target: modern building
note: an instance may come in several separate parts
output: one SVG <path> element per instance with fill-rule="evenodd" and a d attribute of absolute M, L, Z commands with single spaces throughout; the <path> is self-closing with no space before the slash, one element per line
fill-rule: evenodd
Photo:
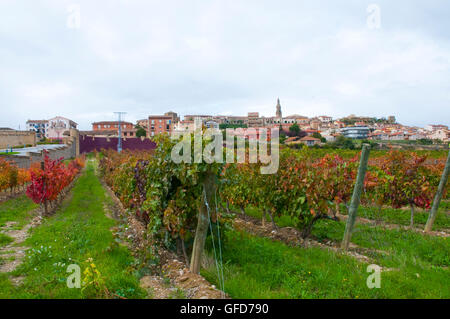
<path fill-rule="evenodd" d="M 28 120 L 26 123 L 26 130 L 35 132 L 36 133 L 36 137 L 38 140 L 43 139 L 46 135 L 46 131 L 48 127 L 48 120 Z"/>
<path fill-rule="evenodd" d="M 163 133 L 168 133 L 168 134 L 172 133 L 172 132 L 174 128 L 174 124 L 172 118 L 172 116 L 160 115 L 150 115 L 148 118 L 149 127 L 148 128 L 148 136 L 150 137 Z"/>
<path fill-rule="evenodd" d="M 368 135 L 369 135 L 370 129 L 366 126 L 354 126 L 352 127 L 346 127 L 341 129 L 341 132 L 344 137 L 355 139 L 367 139 Z"/>

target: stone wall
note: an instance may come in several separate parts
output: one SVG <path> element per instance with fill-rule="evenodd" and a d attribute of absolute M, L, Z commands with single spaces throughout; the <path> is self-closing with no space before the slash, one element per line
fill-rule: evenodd
<path fill-rule="evenodd" d="M 8 161 L 12 162 L 16 165 L 21 168 L 29 168 L 32 163 L 39 162 L 43 161 L 45 156 L 44 152 L 30 152 L 25 155 L 16 156 L 18 155 L 0 155 L 3 158 Z M 71 142 L 67 142 L 67 145 L 59 147 L 60 148 L 52 149 L 47 151 L 47 155 L 53 160 L 60 159 L 60 158 L 65 159 L 69 159 L 73 158 L 77 156 L 76 143 Z"/>
<path fill-rule="evenodd" d="M 29 144 L 35 147 L 36 143 L 36 133 L 31 131 L 25 131 L 5 130 L 0 130 L 0 149 L 5 149 L 3 148 L 25 145 Z"/>

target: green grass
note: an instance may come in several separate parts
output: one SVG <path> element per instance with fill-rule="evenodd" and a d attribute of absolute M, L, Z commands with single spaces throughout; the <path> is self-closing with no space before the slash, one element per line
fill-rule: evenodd
<path fill-rule="evenodd" d="M 366 225 L 356 224 L 351 242 L 367 250 L 361 252 L 370 258 L 373 263 L 388 268 L 392 268 L 396 270 L 382 273 L 382 289 L 369 290 L 364 282 L 368 275 L 365 264 L 357 261 L 353 258 L 319 248 L 310 248 L 290 247 L 282 243 L 229 230 L 223 245 L 225 269 L 225 290 L 234 298 L 357 298 L 421 298 L 450 298 L 450 272 L 447 267 L 450 263 L 450 244 L 448 239 L 420 234 L 409 230 L 392 230 Z M 321 220 L 313 228 L 312 236 L 320 241 L 330 240 L 339 243 L 342 239 L 346 223 L 327 220 Z M 202 271 L 206 277 L 218 285 L 215 267 L 211 267 Z M 275 219 L 279 227 L 294 226 L 292 221 L 287 215 Z M 256 218 L 261 218 L 261 211 L 251 207 L 245 210 L 247 214 Z M 310 278 L 308 271 L 314 275 Z"/>
<path fill-rule="evenodd" d="M 356 224 L 354 230 L 351 242 L 366 249 L 388 251 L 389 255 L 374 253 L 368 256 L 375 259 L 380 265 L 390 267 L 396 267 L 405 263 L 412 262 L 410 263 L 418 262 L 429 263 L 436 266 L 450 266 L 450 243 L 449 239 L 421 234 L 414 231 L 399 229 L 386 229 L 380 226 L 376 227 L 362 224 Z M 345 223 L 326 220 L 320 220 L 313 226 L 312 236 L 320 241 L 331 240 L 338 243 L 342 240 L 345 228 Z M 283 216 L 280 218 L 275 218 L 277 225 L 281 227 L 295 227 L 289 216 Z M 245 210 L 248 215 L 261 219 L 261 212 L 255 208 L 250 208 Z"/>
<path fill-rule="evenodd" d="M 116 221 L 106 217 L 103 208 L 103 203 L 105 199 L 105 192 L 95 173 L 94 162 L 89 161 L 85 172 L 78 179 L 71 193 L 71 198 L 65 201 L 61 209 L 53 216 L 45 220 L 42 225 L 34 229 L 30 237 L 25 242 L 30 248 L 22 265 L 11 274 L 17 276 L 25 276 L 23 286 L 13 287 L 5 274 L 0 276 L 0 298 L 96 298 L 105 297 L 102 293 L 91 287 L 84 290 L 73 288 L 66 287 L 67 269 L 68 264 L 76 264 L 80 266 L 82 274 L 88 265 L 87 259 L 92 257 L 92 261 L 101 274 L 101 278 L 110 292 L 129 298 L 136 298 L 145 297 L 145 293 L 139 286 L 138 278 L 134 276 L 132 265 L 134 260 L 127 248 L 118 244 L 113 238 L 110 228 L 116 225 Z"/>
<path fill-rule="evenodd" d="M 358 209 L 358 217 L 369 219 L 374 221 L 379 220 L 389 224 L 396 224 L 405 226 L 409 226 L 410 222 L 410 210 L 406 209 L 402 209 L 382 208 L 380 215 L 378 208 L 374 207 L 360 206 Z M 436 218 L 433 226 L 433 230 L 437 230 L 450 229 L 450 201 L 441 201 Z M 416 227 L 424 227 L 429 215 L 429 211 L 421 210 L 416 210 L 414 216 L 414 223 Z M 285 227 L 293 227 L 294 224 L 289 216 L 282 216 L 275 219 L 278 226 Z M 247 214 L 256 218 L 261 218 L 261 212 L 257 209 L 253 207 L 250 207 L 245 210 Z M 347 215 L 347 212 L 345 206 L 341 204 L 341 214 Z M 267 215 L 267 221 L 269 221 L 269 217 Z"/>
<path fill-rule="evenodd" d="M 30 199 L 26 195 L 22 195 L 22 196 L 0 203 L 0 227 L 4 227 L 7 222 L 13 221 L 17 223 L 14 228 L 19 228 L 26 224 L 30 220 L 31 216 L 30 211 L 39 207 Z"/>
<path fill-rule="evenodd" d="M 245 233 L 229 230 L 225 233 L 225 241 L 223 245 L 223 251 L 225 290 L 232 298 L 450 298 L 449 271 L 440 267 L 424 268 L 421 264 L 404 266 L 398 271 L 382 272 L 381 277 L 381 289 L 369 289 L 366 284 L 367 276 L 367 264 L 362 263 L 351 257 L 320 248 L 309 248 L 289 247 L 283 243 L 264 238 L 256 237 Z M 202 274 L 210 281 L 219 286 L 215 265 L 213 265 L 202 270 Z"/>
<path fill-rule="evenodd" d="M 361 217 L 373 220 L 380 220 L 386 223 L 409 226 L 410 222 L 410 209 L 402 209 L 382 208 L 381 213 L 379 211 L 377 207 L 364 207 L 360 206 L 358 210 L 358 216 Z M 450 229 L 450 208 L 449 202 L 442 201 L 440 205 L 436 219 L 433 225 L 433 230 Z M 429 214 L 429 210 L 419 210 L 416 208 L 414 215 L 414 223 L 416 227 L 424 227 L 427 221 Z M 346 214 L 346 209 L 342 208 L 342 213 Z"/>
<path fill-rule="evenodd" d="M 0 152 L 0 155 L 14 155 L 19 154 L 19 152 Z"/>
<path fill-rule="evenodd" d="M 420 234 L 416 232 L 408 230 L 392 229 L 385 229 L 381 227 L 373 227 L 365 225 L 356 225 L 352 237 L 352 243 L 368 249 L 385 251 L 389 254 L 381 254 L 377 253 L 369 254 L 369 257 L 374 258 L 378 264 L 389 267 L 401 267 L 405 265 L 410 265 L 419 264 L 432 266 L 447 267 L 450 265 L 450 242 L 448 238 L 444 238 Z M 324 221 L 319 222 L 313 230 L 312 235 L 320 240 L 329 239 L 338 242 L 342 241 L 345 225 L 343 222 Z"/>

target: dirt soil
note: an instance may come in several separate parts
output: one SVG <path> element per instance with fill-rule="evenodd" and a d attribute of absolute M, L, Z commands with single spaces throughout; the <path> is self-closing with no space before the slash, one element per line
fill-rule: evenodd
<path fill-rule="evenodd" d="M 158 255 L 160 263 L 160 267 L 158 271 L 151 275 L 145 276 L 140 279 L 140 286 L 148 292 L 150 298 L 158 299 L 179 298 L 180 292 L 185 298 L 192 299 L 217 299 L 228 298 L 224 293 L 208 282 L 205 278 L 200 275 L 190 272 L 186 264 L 182 261 L 184 258 L 160 246 L 155 249 Z M 120 201 L 114 193 L 104 181 L 100 179 L 107 193 L 114 200 L 114 206 L 109 205 L 108 209 L 111 216 L 118 220 L 122 220 L 126 219 L 127 228 L 122 236 L 130 242 L 129 247 L 136 257 L 139 253 L 144 252 L 146 248 L 156 244 L 146 237 L 146 226 L 132 214 L 128 213 Z"/>
<path fill-rule="evenodd" d="M 9 191 L 5 191 L 0 193 L 0 203 L 4 202 L 5 201 L 19 197 L 25 194 L 26 193 L 26 189 L 24 188 L 11 193 Z"/>
<path fill-rule="evenodd" d="M 13 241 L 4 247 L 0 248 L 0 255 L 4 261 L 0 266 L 0 272 L 7 273 L 14 271 L 22 262 L 26 251 L 27 247 L 20 245 L 28 238 L 30 229 L 36 227 L 41 224 L 42 218 L 39 213 L 39 208 L 31 213 L 33 215 L 38 215 L 33 218 L 31 222 L 18 230 L 13 228 L 18 222 L 7 222 L 5 226 L 1 227 L 0 230 L 4 234 L 13 238 Z M 21 284 L 23 278 L 19 277 L 11 278 L 12 283 L 17 285 Z"/>

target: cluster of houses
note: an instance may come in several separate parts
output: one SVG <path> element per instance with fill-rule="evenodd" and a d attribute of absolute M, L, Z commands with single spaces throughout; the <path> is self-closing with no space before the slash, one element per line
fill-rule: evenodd
<path fill-rule="evenodd" d="M 428 125 L 423 128 L 415 127 L 410 127 L 397 124 L 398 125 L 393 125 L 378 127 L 374 127 L 372 132 L 368 134 L 369 139 L 376 140 L 389 140 L 393 141 L 404 140 L 417 140 L 424 139 L 435 140 L 439 140 L 443 142 L 450 142 L 450 132 L 448 126 L 442 125 Z"/>
<path fill-rule="evenodd" d="M 295 114 L 296 115 L 282 116 L 280 100 L 277 99 L 275 116 L 268 117 L 260 116 L 258 112 L 250 112 L 245 116 L 211 115 L 185 115 L 182 120 L 176 112 L 168 112 L 162 115 L 151 115 L 134 123 L 123 121 L 102 121 L 92 123 L 92 131 L 81 131 L 80 134 L 108 137 L 118 136 L 119 132 L 123 138 L 131 138 L 136 137 L 139 130 L 144 130 L 147 137 L 152 137 L 158 134 L 165 133 L 192 131 L 200 127 L 205 126 L 210 128 L 229 127 L 266 128 L 278 128 L 287 133 L 294 124 L 307 136 L 300 138 L 290 137 L 287 142 L 303 143 L 311 146 L 322 142 L 315 133 L 318 133 L 329 142 L 333 141 L 340 135 L 355 139 L 367 139 L 385 141 L 430 139 L 450 142 L 450 132 L 447 125 L 428 125 L 423 128 L 405 126 L 396 122 L 395 116 L 380 119 L 351 115 L 347 117 L 335 120 L 330 116 L 323 115 L 311 118 Z M 75 122 L 59 116 L 49 120 L 27 120 L 27 130 L 32 130 L 36 132 L 38 139 L 60 139 L 65 131 L 78 126 Z"/>

